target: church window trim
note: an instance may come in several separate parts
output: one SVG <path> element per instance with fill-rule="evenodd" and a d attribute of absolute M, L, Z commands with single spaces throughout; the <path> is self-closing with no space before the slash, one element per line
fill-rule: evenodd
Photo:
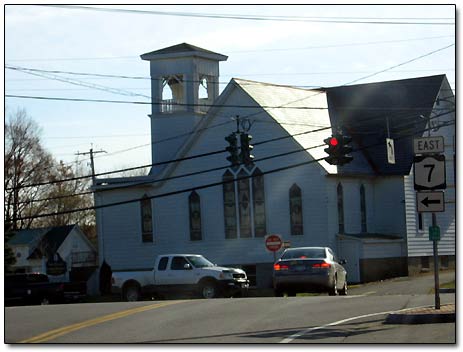
<path fill-rule="evenodd" d="M 338 229 L 339 233 L 343 234 L 345 232 L 344 215 L 344 210 L 343 191 L 343 187 L 341 183 L 339 183 L 337 187 L 337 199 L 338 219 Z"/>
<path fill-rule="evenodd" d="M 202 230 L 201 211 L 201 207 L 200 196 L 196 191 L 192 191 L 188 197 L 189 207 L 189 212 L 190 234 L 190 241 L 197 241 L 202 240 Z"/>
<path fill-rule="evenodd" d="M 365 186 L 362 184 L 360 187 L 360 203 L 361 223 L 361 232 L 363 233 L 367 233 L 367 224 L 366 205 L 366 201 Z"/>
<path fill-rule="evenodd" d="M 303 235 L 303 227 L 302 196 L 300 187 L 296 183 L 291 186 L 289 191 L 290 215 L 290 219 L 291 235 L 295 236 L 299 235 Z"/>
<path fill-rule="evenodd" d="M 151 199 L 145 194 L 140 201 L 141 221 L 142 243 L 153 243 L 153 225 L 152 210 L 152 206 Z"/>
<path fill-rule="evenodd" d="M 224 183 L 223 188 L 224 197 L 225 239 L 238 238 L 245 238 L 264 237 L 266 233 L 265 196 L 264 182 L 263 173 L 256 167 L 250 170 L 245 167 L 241 167 L 234 172 L 228 169 L 224 174 L 223 179 Z M 231 195 L 229 190 L 234 189 L 234 212 L 230 211 L 232 207 L 230 203 Z M 232 183 L 224 181 L 230 181 L 233 176 L 233 187 L 225 185 Z M 256 200 L 253 196 L 259 192 L 261 197 Z M 229 223 L 233 223 L 236 225 L 233 229 Z M 233 219 L 227 218 L 227 216 L 234 215 Z M 227 199 L 229 208 L 227 214 Z M 256 181 L 256 177 L 261 177 L 257 182 Z M 247 224 L 242 223 L 247 221 Z"/>

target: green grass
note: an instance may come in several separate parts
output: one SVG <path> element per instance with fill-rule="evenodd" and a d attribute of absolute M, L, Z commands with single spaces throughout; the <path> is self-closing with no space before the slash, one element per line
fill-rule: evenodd
<path fill-rule="evenodd" d="M 453 281 L 445 283 L 440 285 L 440 288 L 455 288 L 455 280 L 453 280 Z"/>

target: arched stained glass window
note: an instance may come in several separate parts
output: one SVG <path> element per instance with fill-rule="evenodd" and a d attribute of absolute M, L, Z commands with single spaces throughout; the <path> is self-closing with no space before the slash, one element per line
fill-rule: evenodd
<path fill-rule="evenodd" d="M 360 200 L 361 220 L 361 231 L 364 233 L 368 232 L 367 231 L 367 227 L 366 208 L 366 203 L 365 188 L 363 184 L 360 187 Z"/>
<path fill-rule="evenodd" d="M 248 174 L 243 170 L 241 170 L 238 175 L 238 199 L 239 211 L 240 233 L 240 237 L 244 238 L 247 237 L 252 237 L 251 224 L 251 202 L 249 181 Z"/>
<path fill-rule="evenodd" d="M 237 219 L 236 214 L 235 191 L 234 175 L 228 170 L 223 174 L 223 188 L 224 210 L 225 236 L 227 238 L 237 238 Z"/>
<path fill-rule="evenodd" d="M 290 217 L 291 231 L 291 235 L 303 235 L 303 225 L 302 206 L 302 202 L 301 189 L 297 184 L 293 184 L 289 191 L 290 209 Z"/>
<path fill-rule="evenodd" d="M 195 241 L 202 239 L 201 222 L 201 214 L 200 197 L 196 191 L 193 191 L 189 196 L 189 208 L 190 230 L 190 240 Z"/>
<path fill-rule="evenodd" d="M 142 233 L 142 242 L 153 242 L 153 234 L 152 211 L 151 200 L 145 194 L 140 202 L 141 211 Z"/>
<path fill-rule="evenodd" d="M 337 199 L 338 217 L 338 221 L 339 233 L 344 233 L 345 230 L 344 225 L 344 216 L 343 197 L 343 188 L 340 182 L 337 187 Z"/>
<path fill-rule="evenodd" d="M 255 237 L 264 237 L 266 234 L 266 226 L 265 203 L 265 199 L 264 176 L 260 170 L 261 169 L 256 168 L 252 175 L 252 183 L 253 201 L 254 221 L 254 225 Z"/>

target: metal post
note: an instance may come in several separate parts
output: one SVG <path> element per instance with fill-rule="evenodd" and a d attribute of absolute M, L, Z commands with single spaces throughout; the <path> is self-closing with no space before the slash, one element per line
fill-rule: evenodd
<path fill-rule="evenodd" d="M 433 241 L 433 247 L 434 269 L 434 276 L 435 286 L 434 284 L 435 292 L 435 309 L 440 309 L 440 305 L 439 286 L 439 264 L 437 240 L 435 238 Z M 432 212 L 432 225 L 433 227 L 437 226 L 436 221 L 436 214 Z"/>

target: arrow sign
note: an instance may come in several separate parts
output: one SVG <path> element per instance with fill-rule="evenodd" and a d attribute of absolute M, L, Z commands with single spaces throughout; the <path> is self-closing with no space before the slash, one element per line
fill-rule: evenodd
<path fill-rule="evenodd" d="M 417 212 L 443 212 L 445 207 L 444 198 L 444 192 L 419 192 L 416 194 L 417 198 Z"/>

